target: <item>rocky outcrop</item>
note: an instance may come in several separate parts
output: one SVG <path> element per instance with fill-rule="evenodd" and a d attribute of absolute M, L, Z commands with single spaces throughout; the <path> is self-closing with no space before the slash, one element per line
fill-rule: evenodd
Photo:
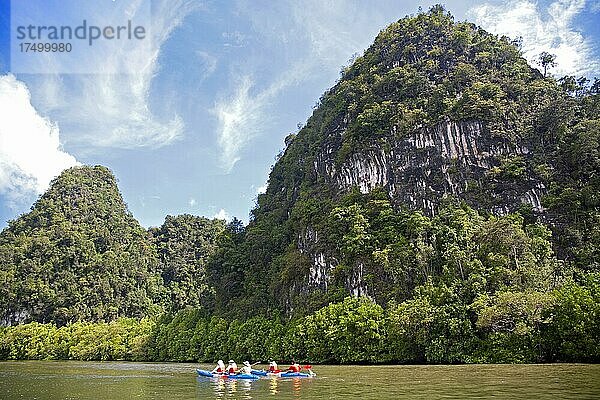
<path fill-rule="evenodd" d="M 340 264 L 335 255 L 329 253 L 322 248 L 319 238 L 318 232 L 311 227 L 307 227 L 299 237 L 297 245 L 300 252 L 309 256 L 312 262 L 305 283 L 305 288 L 316 289 L 327 290 L 331 282 L 333 270 Z M 352 273 L 346 278 L 345 285 L 348 292 L 356 296 L 361 296 L 370 297 L 370 291 L 364 279 L 364 267 L 363 263 L 359 263 L 352 269 Z"/>
<path fill-rule="evenodd" d="M 342 162 L 337 158 L 343 143 L 344 129 L 336 129 L 318 154 L 313 163 L 315 179 L 322 180 L 342 193 L 356 187 L 364 194 L 378 187 L 387 191 L 395 204 L 423 211 L 426 215 L 434 216 L 443 198 L 450 196 L 462 199 L 477 209 L 485 209 L 497 215 L 505 215 L 516 210 L 523 204 L 528 204 L 535 213 L 542 213 L 541 197 L 547 192 L 545 186 L 529 171 L 521 176 L 507 178 L 502 170 L 507 159 L 520 158 L 524 166 L 531 155 L 528 146 L 524 143 L 493 135 L 481 121 L 452 121 L 448 120 L 432 127 L 419 129 L 403 137 L 391 133 L 382 145 L 381 140 L 359 146 L 361 151 L 349 154 Z M 313 261 L 305 282 L 308 288 L 328 289 L 333 271 L 339 263 L 335 254 L 328 253 L 328 249 L 320 244 L 318 232 L 308 226 L 298 239 L 298 249 Z M 366 266 L 358 262 L 348 271 L 345 286 L 349 293 L 356 296 L 370 296 L 369 289 L 364 279 Z"/>
<path fill-rule="evenodd" d="M 307 279 L 307 286 L 314 288 L 320 288 L 327 291 L 332 269 L 338 264 L 334 257 L 325 256 L 324 252 L 319 251 L 319 237 L 318 232 L 311 227 L 307 227 L 301 235 L 299 236 L 297 245 L 299 250 L 302 254 L 306 254 L 311 258 L 312 262 Z"/>
<path fill-rule="evenodd" d="M 383 187 L 396 203 L 423 210 L 427 215 L 434 215 L 441 199 L 447 196 L 461 197 L 476 208 L 486 209 L 497 214 L 505 214 L 516 210 L 521 203 L 530 204 L 534 211 L 542 212 L 540 197 L 546 192 L 543 184 L 528 174 L 526 179 L 506 181 L 495 176 L 493 169 L 501 166 L 503 159 L 510 157 L 529 158 L 529 150 L 526 144 L 495 136 L 479 121 L 451 121 L 447 120 L 432 127 L 419 129 L 404 137 L 399 138 L 395 135 L 388 136 L 385 147 L 378 143 L 371 147 L 365 147 L 358 153 L 353 153 L 340 163 L 336 158 L 344 136 L 342 131 L 325 145 L 314 161 L 314 173 L 343 192 L 357 186 L 362 193 L 367 193 L 377 187 Z"/>

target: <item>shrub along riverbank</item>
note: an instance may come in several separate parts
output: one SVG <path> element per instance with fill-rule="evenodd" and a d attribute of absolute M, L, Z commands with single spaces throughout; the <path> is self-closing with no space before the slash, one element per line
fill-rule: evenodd
<path fill-rule="evenodd" d="M 591 274 L 585 280 L 585 286 L 569 282 L 550 292 L 502 292 L 490 297 L 481 297 L 469 305 L 462 304 L 451 296 L 451 291 L 429 285 L 422 286 L 414 298 L 400 304 L 391 304 L 385 309 L 365 298 L 347 298 L 342 302 L 331 304 L 304 318 L 286 322 L 278 318 L 253 317 L 244 321 L 228 320 L 192 309 L 154 319 L 121 319 L 108 323 L 75 323 L 61 327 L 50 324 L 33 323 L 0 328 L 0 358 L 4 360 L 47 359 L 160 361 L 189 361 L 212 362 L 218 359 L 265 361 L 269 359 L 302 361 L 318 363 L 421 363 L 584 362 L 600 362 L 600 274 Z"/>

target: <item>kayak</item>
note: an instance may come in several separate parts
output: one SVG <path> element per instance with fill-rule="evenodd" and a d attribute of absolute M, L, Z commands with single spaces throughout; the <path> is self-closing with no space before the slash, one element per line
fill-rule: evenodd
<path fill-rule="evenodd" d="M 252 370 L 252 372 L 250 372 L 254 375 L 261 376 L 268 376 L 270 373 L 268 371 L 262 370 Z"/>
<path fill-rule="evenodd" d="M 285 378 L 295 377 L 302 378 L 311 378 L 316 376 L 316 374 L 312 374 L 297 372 L 283 372 L 276 375 L 280 376 L 278 377 Z"/>
<path fill-rule="evenodd" d="M 262 370 L 252 370 L 252 374 L 257 376 L 289 378 L 293 377 L 308 378 L 316 376 L 314 373 L 312 374 L 296 372 L 283 372 L 273 373 L 268 371 Z"/>
<path fill-rule="evenodd" d="M 198 369 L 196 369 L 197 372 L 199 376 L 217 378 L 222 378 L 220 377 L 227 378 L 227 376 L 226 374 L 218 373 L 213 373 L 210 371 Z"/>
<path fill-rule="evenodd" d="M 231 375 L 227 375 L 227 377 L 230 379 L 245 379 L 252 380 L 259 379 L 259 377 L 255 375 L 251 374 L 235 374 Z"/>
<path fill-rule="evenodd" d="M 232 374 L 214 373 L 206 370 L 196 369 L 199 376 L 206 377 L 214 378 L 231 379 L 247 379 L 252 380 L 259 379 L 259 377 L 255 375 L 251 374 Z"/>

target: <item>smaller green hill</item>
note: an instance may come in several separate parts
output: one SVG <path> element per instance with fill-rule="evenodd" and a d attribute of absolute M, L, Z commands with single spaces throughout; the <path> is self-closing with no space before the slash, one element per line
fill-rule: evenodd
<path fill-rule="evenodd" d="M 163 226 L 147 232 L 128 210 L 118 189 L 116 180 L 110 170 L 101 166 L 82 166 L 66 170 L 52 182 L 50 188 L 33 206 L 31 211 L 15 220 L 0 234 L 0 323 L 8 325 L 31 321 L 55 323 L 61 325 L 74 321 L 111 321 L 121 317 L 142 317 L 166 310 L 175 311 L 190 306 L 208 306 L 213 303 L 213 292 L 206 283 L 204 268 L 207 259 L 215 251 L 217 235 L 222 231 L 224 224 L 220 221 L 187 215 L 176 217 L 168 216 Z"/>
<path fill-rule="evenodd" d="M 158 262 L 154 245 L 145 229 L 131 215 L 119 192 L 115 178 L 107 168 L 83 166 L 66 170 L 52 182 L 50 188 L 33 206 L 30 212 L 9 223 L 9 227 L 0 234 L 0 280 L 1 284 L 0 307 L 0 318 L 6 323 L 26 321 L 54 322 L 62 324 L 75 320 L 109 320 L 122 316 L 144 316 L 150 311 L 162 285 L 157 271 Z"/>

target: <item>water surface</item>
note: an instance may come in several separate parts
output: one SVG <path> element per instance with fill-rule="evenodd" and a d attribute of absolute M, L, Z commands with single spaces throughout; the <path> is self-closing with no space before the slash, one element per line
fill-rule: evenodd
<path fill-rule="evenodd" d="M 595 399 L 600 398 L 600 365 L 562 364 L 540 365 L 470 365 L 448 366 L 315 366 L 318 377 L 314 379 L 274 379 L 264 378 L 253 382 L 197 378 L 195 368 L 199 367 L 209 369 L 210 365 L 202 364 L 100 362 L 75 362 L 30 361 L 26 362 L 0 362 L 0 400 L 29 399 L 99 399 L 263 399 L 267 398 L 288 399 L 399 399 L 403 398 L 420 399 L 502 398 L 507 399 L 521 398 L 552 399 L 564 398 Z"/>

